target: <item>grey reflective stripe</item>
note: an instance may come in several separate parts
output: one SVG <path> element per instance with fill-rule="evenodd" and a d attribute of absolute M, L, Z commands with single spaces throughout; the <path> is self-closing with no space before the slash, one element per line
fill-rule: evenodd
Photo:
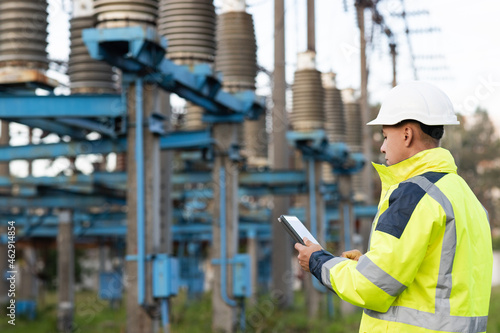
<path fill-rule="evenodd" d="M 469 317 L 457 316 L 443 315 L 436 313 L 423 312 L 418 310 L 399 306 L 392 306 L 386 313 L 382 313 L 365 309 L 364 313 L 372 317 L 387 321 L 392 321 L 416 326 L 435 331 L 476 333 L 485 332 L 487 325 L 487 316 L 477 317 Z"/>
<path fill-rule="evenodd" d="M 440 204 L 446 215 L 446 223 L 442 246 L 440 266 L 436 290 L 435 309 L 435 313 L 423 312 L 418 310 L 400 306 L 391 306 L 386 313 L 382 313 L 365 309 L 365 313 L 369 316 L 383 320 L 398 322 L 437 331 L 477 333 L 486 331 L 487 321 L 487 316 L 475 317 L 452 316 L 450 313 L 450 297 L 452 286 L 452 276 L 451 276 L 455 254 L 456 244 L 456 229 L 453 208 L 449 200 L 437 186 L 424 177 L 418 176 L 406 181 L 417 184 L 430 196 Z"/>
<path fill-rule="evenodd" d="M 441 205 L 446 215 L 446 225 L 443 239 L 439 273 L 436 287 L 435 312 L 450 315 L 450 297 L 452 286 L 452 276 L 451 276 L 456 247 L 456 238 L 455 219 L 452 205 L 449 200 L 441 191 L 438 187 L 422 176 L 417 176 L 407 181 L 413 182 L 420 186 L 429 195 Z"/>
<path fill-rule="evenodd" d="M 321 274 L 322 284 L 329 288 L 330 290 L 334 291 L 334 290 L 331 284 L 330 275 L 330 269 L 334 267 L 336 265 L 341 262 L 349 259 L 341 257 L 333 257 L 335 258 L 331 259 L 323 264 Z"/>
<path fill-rule="evenodd" d="M 406 287 L 383 270 L 370 260 L 366 255 L 361 256 L 357 265 L 356 269 L 371 282 L 391 296 L 395 297 L 402 293 Z"/>

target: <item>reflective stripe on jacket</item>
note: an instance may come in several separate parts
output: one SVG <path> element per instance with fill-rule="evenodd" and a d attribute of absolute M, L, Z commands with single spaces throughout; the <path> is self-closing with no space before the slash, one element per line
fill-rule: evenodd
<path fill-rule="evenodd" d="M 491 291 L 492 267 L 492 249 L 490 228 L 486 212 L 466 183 L 456 172 L 456 166 L 450 153 L 442 147 L 423 151 L 410 158 L 392 166 L 374 165 L 382 181 L 382 193 L 377 215 L 373 223 L 369 251 L 357 261 L 332 256 L 324 251 L 315 252 L 311 257 L 310 270 L 324 285 L 333 290 L 343 299 L 355 305 L 365 308 L 359 332 L 485 332 Z"/>

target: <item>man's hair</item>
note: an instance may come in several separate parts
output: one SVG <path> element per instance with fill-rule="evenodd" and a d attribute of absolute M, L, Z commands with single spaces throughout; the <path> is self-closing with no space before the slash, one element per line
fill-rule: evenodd
<path fill-rule="evenodd" d="M 410 119 L 408 119 L 400 122 L 401 123 L 396 124 L 396 126 L 400 126 L 411 122 L 414 123 L 419 124 L 420 128 L 424 134 L 426 134 L 427 135 L 429 140 L 432 140 L 435 145 L 439 145 L 439 140 L 443 137 L 444 133 L 444 126 L 442 125 L 428 125 L 424 124 L 419 121 Z"/>

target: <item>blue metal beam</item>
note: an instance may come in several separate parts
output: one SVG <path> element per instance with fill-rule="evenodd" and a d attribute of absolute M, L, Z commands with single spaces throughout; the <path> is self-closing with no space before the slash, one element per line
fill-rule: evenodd
<path fill-rule="evenodd" d="M 31 198 L 9 197 L 0 197 L 0 207 L 14 207 L 33 208 L 37 207 L 46 208 L 68 208 L 79 209 L 91 207 L 97 207 L 112 204 L 125 205 L 125 200 L 99 196 L 85 196 L 71 195 L 65 194 L 67 195 L 57 195 Z"/>
<path fill-rule="evenodd" d="M 372 218 L 376 215 L 378 208 L 377 206 L 364 206 L 354 205 L 354 213 L 355 217 L 360 218 Z M 334 208 L 328 207 L 325 212 L 325 220 L 338 220 L 340 217 L 338 209 Z M 301 207 L 299 208 L 291 208 L 289 212 L 290 214 L 295 215 L 301 219 L 306 220 L 305 212 L 305 208 Z"/>
<path fill-rule="evenodd" d="M 117 134 L 112 126 L 96 121 L 87 119 L 75 118 L 59 118 L 56 120 L 60 123 L 86 130 L 93 131 L 108 136 L 112 138 L 116 138 Z"/>
<path fill-rule="evenodd" d="M 305 176 L 303 171 L 291 170 L 293 171 L 266 171 L 244 172 L 239 175 L 239 181 L 240 185 L 239 194 L 244 195 L 260 196 L 273 194 L 280 195 L 288 195 L 307 192 L 305 181 Z M 53 177 L 35 177 L 31 176 L 20 178 L 0 176 L 0 186 L 24 185 L 37 186 L 56 186 L 56 187 L 76 185 L 81 186 L 86 186 L 94 184 L 116 189 L 124 190 L 126 185 L 127 175 L 125 172 L 96 172 L 89 175 L 79 174 L 68 176 L 61 175 Z M 209 172 L 195 172 L 191 173 L 186 173 L 174 174 L 172 178 L 173 184 L 200 183 L 209 183 L 212 179 L 212 174 Z M 193 191 L 173 192 L 175 198 L 207 197 L 211 198 L 213 194 L 211 189 L 200 190 L 198 189 Z"/>
<path fill-rule="evenodd" d="M 215 142 L 211 135 L 210 131 L 205 130 L 203 131 L 185 131 L 171 132 L 164 135 L 160 137 L 160 148 L 166 150 L 181 149 L 185 149 L 202 148 L 207 147 L 211 145 Z"/>
<path fill-rule="evenodd" d="M 2 96 L 0 98 L 0 119 L 27 118 L 46 118 L 69 117 L 118 117 L 126 114 L 126 107 L 120 95 L 96 95 L 44 96 Z"/>
<path fill-rule="evenodd" d="M 19 159 L 26 159 L 30 160 L 34 159 L 53 158 L 62 156 L 69 157 L 75 157 L 79 155 L 90 154 L 105 154 L 113 152 L 125 152 L 127 148 L 126 138 L 120 138 L 116 140 L 103 139 L 91 141 L 80 141 L 62 142 L 51 144 L 28 145 L 20 146 L 0 146 L 0 162 L 7 162 Z"/>
<path fill-rule="evenodd" d="M 25 185 L 45 186 L 64 185 L 77 185 L 98 184 L 113 187 L 118 184 L 122 184 L 126 182 L 127 178 L 126 172 L 95 172 L 89 175 L 81 174 L 77 174 L 70 176 L 60 175 L 52 177 L 44 176 L 46 177 L 36 177 L 32 176 L 22 177 L 12 177 L 0 176 L 0 186 Z"/>
<path fill-rule="evenodd" d="M 212 226 L 209 224 L 199 224 L 173 225 L 172 231 L 175 241 L 190 239 L 188 240 L 212 240 Z M 77 237 L 101 237 L 105 236 L 122 237 L 126 236 L 127 232 L 127 226 L 123 225 L 99 226 L 95 225 L 89 226 L 84 226 L 77 223 L 74 227 L 74 235 Z M 56 226 L 42 225 L 35 225 L 25 228 L 20 228 L 17 232 L 17 237 L 46 237 L 53 238 L 57 237 L 58 229 Z M 247 236 L 249 232 L 256 232 L 259 238 L 269 238 L 270 234 L 270 224 L 240 223 L 239 228 L 240 237 L 243 238 Z"/>
<path fill-rule="evenodd" d="M 47 120 L 45 119 L 37 119 L 15 118 L 10 121 L 15 122 L 28 126 L 32 128 L 38 128 L 48 132 L 57 134 L 62 136 L 66 135 L 78 140 L 83 140 L 86 138 L 86 134 L 84 130 L 74 128 L 60 123 L 52 119 Z"/>
<path fill-rule="evenodd" d="M 177 65 L 164 57 L 166 42 L 154 29 L 138 27 L 128 27 L 124 28 L 102 29 L 84 29 L 82 36 L 91 56 L 96 59 L 105 61 L 120 68 L 125 72 L 142 75 L 147 74 L 145 79 L 158 85 L 164 89 L 172 92 L 204 108 L 209 112 L 225 115 L 233 113 L 240 113 L 254 119 L 264 111 L 264 100 L 256 97 L 252 91 L 245 92 L 232 95 L 222 90 L 222 84 L 215 76 L 211 68 L 205 64 L 194 66 L 191 73 L 190 67 Z"/>
<path fill-rule="evenodd" d="M 245 185 L 252 186 L 268 185 L 268 186 L 284 184 L 297 185 L 306 183 L 306 178 L 305 174 L 303 170 L 264 170 L 266 171 L 246 172 L 241 172 L 239 176 L 239 181 L 240 185 L 245 186 Z"/>
<path fill-rule="evenodd" d="M 113 152 L 117 153 L 126 152 L 127 148 L 127 139 L 123 137 L 114 140 L 110 139 L 102 139 L 90 141 L 80 141 L 62 142 L 51 144 L 28 145 L 20 146 L 0 146 L 0 162 L 7 162 L 18 159 L 28 159 L 26 160 L 49 158 L 54 158 L 62 156 L 67 157 L 74 157 L 85 154 L 105 154 Z M 199 149 L 208 147 L 214 143 L 209 131 L 195 131 L 193 132 L 172 132 L 160 137 L 160 148 L 165 150 L 172 149 Z"/>

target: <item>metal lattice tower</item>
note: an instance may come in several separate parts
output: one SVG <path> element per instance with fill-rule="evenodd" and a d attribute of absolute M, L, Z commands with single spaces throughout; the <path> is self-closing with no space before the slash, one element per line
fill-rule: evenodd
<path fill-rule="evenodd" d="M 321 73 L 315 69 L 315 52 L 311 51 L 307 51 L 299 55 L 297 70 L 294 77 L 294 82 L 292 87 L 293 97 L 293 101 L 292 112 L 290 118 L 293 130 L 298 131 L 304 131 L 324 129 L 325 120 L 324 109 L 324 90 L 322 84 Z"/>
<path fill-rule="evenodd" d="M 48 61 L 46 49 L 47 45 L 47 4 L 46 0 L 2 0 L 0 3 L 0 67 L 19 67 L 46 70 L 48 67 Z"/>

